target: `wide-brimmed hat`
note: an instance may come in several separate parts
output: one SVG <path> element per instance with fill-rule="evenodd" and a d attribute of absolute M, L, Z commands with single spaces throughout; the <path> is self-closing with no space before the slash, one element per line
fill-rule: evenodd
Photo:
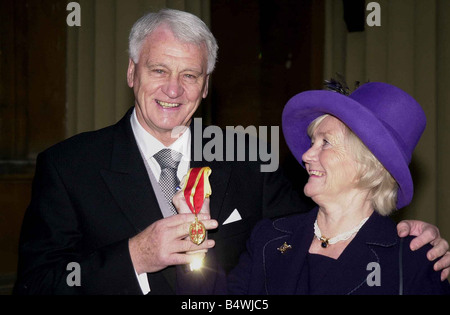
<path fill-rule="evenodd" d="M 304 167 L 302 156 L 310 147 L 311 141 L 307 133 L 307 128 L 313 120 L 322 115 L 329 114 L 339 119 L 355 133 L 390 173 L 400 186 L 397 195 L 397 208 L 399 209 L 407 205 L 411 202 L 413 194 L 413 183 L 409 167 L 413 152 L 426 126 L 426 119 L 425 114 L 420 105 L 408 94 L 402 90 L 389 84 L 377 82 L 371 82 L 363 85 L 348 96 L 333 91 L 321 90 L 307 91 L 296 95 L 288 101 L 283 111 L 282 118 L 282 126 L 285 139 L 291 151 L 300 164 Z"/>

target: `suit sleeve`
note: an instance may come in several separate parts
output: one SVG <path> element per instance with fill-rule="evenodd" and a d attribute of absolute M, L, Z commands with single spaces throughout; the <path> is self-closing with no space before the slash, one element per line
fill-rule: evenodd
<path fill-rule="evenodd" d="M 104 247 L 92 252 L 85 252 L 80 244 L 82 240 L 81 224 L 74 205 L 65 186 L 52 162 L 50 155 L 44 152 L 37 157 L 36 172 L 33 182 L 31 202 L 26 212 L 22 227 L 19 249 L 19 260 L 17 280 L 14 290 L 14 294 L 142 294 L 133 269 L 128 248 L 128 239 Z"/>
<path fill-rule="evenodd" d="M 442 281 L 440 279 L 440 271 L 435 271 L 433 268 L 435 261 L 431 262 L 426 258 L 426 254 L 431 247 L 431 245 L 427 245 L 413 252 L 410 250 L 409 245 L 413 237 L 408 236 L 403 248 L 403 258 L 404 280 L 404 293 L 408 295 L 450 295 L 450 285 L 448 280 Z"/>

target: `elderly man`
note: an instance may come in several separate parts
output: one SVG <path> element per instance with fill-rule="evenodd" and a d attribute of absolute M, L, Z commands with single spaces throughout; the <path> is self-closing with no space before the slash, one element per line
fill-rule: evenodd
<path fill-rule="evenodd" d="M 215 39 L 203 22 L 192 14 L 174 10 L 164 10 L 146 15 L 136 22 L 130 34 L 130 58 L 126 81 L 135 94 L 135 104 L 117 124 L 98 131 L 81 134 L 55 145 L 38 156 L 31 202 L 24 219 L 20 245 L 19 268 L 15 294 L 177 294 L 174 266 L 189 264 L 193 258 L 186 252 L 214 247 L 217 259 L 227 272 L 235 265 L 253 226 L 261 218 L 308 210 L 279 171 L 262 173 L 258 162 L 196 161 L 192 159 L 196 139 L 193 135 L 192 116 L 208 92 L 208 81 L 216 60 L 217 46 Z M 192 167 L 209 166 L 213 171 L 210 180 L 213 191 L 210 214 L 199 215 L 209 232 L 209 240 L 198 246 L 186 239 L 190 225 L 194 219 L 194 214 L 177 214 L 171 201 L 177 181 Z M 439 237 L 435 227 L 419 223 L 418 228 L 427 230 L 416 243 L 435 241 L 434 256 L 443 256 L 449 245 Z M 402 227 L 414 230 L 416 225 L 410 222 Z M 441 267 L 448 267 L 450 258 L 441 261 Z M 191 127 L 179 130 L 177 126 Z"/>

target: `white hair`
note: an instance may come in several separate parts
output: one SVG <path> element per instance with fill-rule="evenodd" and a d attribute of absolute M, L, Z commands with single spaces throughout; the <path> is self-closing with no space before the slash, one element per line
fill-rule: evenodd
<path fill-rule="evenodd" d="M 129 55 L 135 64 L 139 61 L 140 50 L 145 39 L 149 35 L 160 26 L 164 25 L 168 26 L 178 40 L 191 44 L 202 45 L 206 46 L 208 56 L 207 67 L 207 74 L 211 74 L 214 69 L 217 57 L 218 46 L 216 40 L 211 32 L 204 22 L 196 16 L 190 13 L 185 12 L 172 9 L 163 9 L 155 13 L 149 13 L 140 18 L 132 27 L 129 37 Z"/>

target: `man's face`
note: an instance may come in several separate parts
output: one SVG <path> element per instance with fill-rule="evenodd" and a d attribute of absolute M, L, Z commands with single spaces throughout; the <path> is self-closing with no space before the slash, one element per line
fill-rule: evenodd
<path fill-rule="evenodd" d="M 177 40 L 169 29 L 162 26 L 147 37 L 142 46 L 138 63 L 136 65 L 130 58 L 127 76 L 128 85 L 133 89 L 135 97 L 136 112 L 139 123 L 151 134 L 160 140 L 163 144 L 168 145 L 177 139 L 171 137 L 172 129 L 177 126 L 188 125 L 192 116 L 198 107 L 202 99 L 206 97 L 208 92 L 207 57 L 205 46 L 183 43 Z"/>

